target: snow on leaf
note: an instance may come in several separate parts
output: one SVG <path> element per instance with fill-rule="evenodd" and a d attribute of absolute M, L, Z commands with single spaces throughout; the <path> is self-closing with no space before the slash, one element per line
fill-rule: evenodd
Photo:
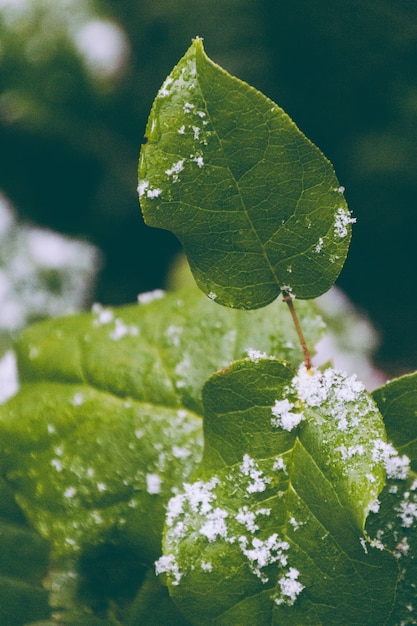
<path fill-rule="evenodd" d="M 202 463 L 193 483 L 185 485 L 169 502 L 163 549 L 165 555 L 174 558 L 175 569 L 166 575 L 171 597 L 189 620 L 198 612 L 201 625 L 217 623 L 224 614 L 231 624 L 268 626 L 272 623 L 386 623 L 392 607 L 398 571 L 395 558 L 381 550 L 378 542 L 367 542 L 362 530 L 369 510 L 377 511 L 376 502 L 384 482 L 384 459 L 374 458 L 375 440 L 383 441 L 384 431 L 381 417 L 360 382 L 333 369 L 310 373 L 301 368 L 296 372 L 286 364 L 270 357 L 241 360 L 212 376 L 203 387 L 205 445 Z M 305 415 L 296 428 L 286 429 L 271 422 L 272 409 L 281 418 L 296 410 Z M 413 499 L 397 513 L 408 524 L 414 516 Z M 325 599 L 330 597 L 341 598 L 332 608 Z M 343 576 L 343 597 L 340 593 L 339 576 Z"/>
<path fill-rule="evenodd" d="M 206 56 L 201 39 L 197 38 L 166 80 L 154 102 L 146 130 L 147 143 L 142 146 L 139 167 L 139 196 L 146 224 L 172 231 L 182 242 L 197 284 L 209 297 L 226 306 L 249 309 L 263 306 L 275 299 L 283 288 L 301 299 L 316 297 L 330 288 L 343 266 L 350 240 L 352 218 L 343 198 L 343 192 L 327 159 L 299 130 L 285 112 L 260 92 L 227 73 Z"/>

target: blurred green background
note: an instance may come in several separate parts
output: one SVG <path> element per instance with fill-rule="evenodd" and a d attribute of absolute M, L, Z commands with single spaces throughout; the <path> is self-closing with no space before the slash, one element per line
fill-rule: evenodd
<path fill-rule="evenodd" d="M 357 220 L 350 255 L 338 283 L 358 306 L 367 312 L 382 337 L 377 362 L 390 376 L 417 368 L 417 0 L 127 0 L 0 0 L 0 189 L 11 199 L 20 217 L 61 232 L 81 237 L 98 245 L 106 255 L 94 299 L 114 304 L 134 301 L 138 292 L 163 287 L 169 265 L 180 248 L 172 235 L 145 227 L 142 220 L 137 199 L 137 160 L 148 113 L 159 86 L 187 48 L 193 35 L 203 36 L 208 55 L 232 73 L 254 85 L 284 108 L 305 134 L 315 142 L 331 160 Z"/>

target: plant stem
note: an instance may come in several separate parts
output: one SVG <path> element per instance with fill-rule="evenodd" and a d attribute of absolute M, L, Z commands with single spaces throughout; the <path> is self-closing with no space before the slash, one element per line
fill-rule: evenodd
<path fill-rule="evenodd" d="M 295 310 L 293 299 L 292 295 L 287 291 L 283 291 L 283 301 L 288 305 L 298 337 L 304 356 L 304 363 L 308 372 L 312 369 L 312 362 L 311 358 L 302 330 L 299 319 Z"/>

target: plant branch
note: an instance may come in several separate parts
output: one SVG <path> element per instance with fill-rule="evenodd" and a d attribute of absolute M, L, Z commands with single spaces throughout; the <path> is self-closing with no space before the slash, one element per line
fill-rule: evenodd
<path fill-rule="evenodd" d="M 304 360 L 305 366 L 308 371 L 312 369 L 312 360 L 304 336 L 300 323 L 299 319 L 296 312 L 293 301 L 293 296 L 287 291 L 282 291 L 283 297 L 283 301 L 288 305 L 298 337 L 304 356 Z"/>

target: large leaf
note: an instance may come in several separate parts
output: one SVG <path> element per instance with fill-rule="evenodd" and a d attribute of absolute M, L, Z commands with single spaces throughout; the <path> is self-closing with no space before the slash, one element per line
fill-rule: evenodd
<path fill-rule="evenodd" d="M 91 578 L 110 576 L 112 570 L 129 573 L 133 596 L 146 566 L 159 556 L 166 502 L 183 480 L 187 480 L 201 457 L 201 387 L 210 374 L 249 352 L 255 358 L 264 352 L 278 354 L 296 364 L 303 359 L 290 318 L 283 303 L 274 303 L 263 311 L 232 311 L 216 306 L 193 287 L 174 294 L 148 294 L 141 296 L 139 304 L 118 309 L 95 307 L 92 313 L 42 322 L 24 332 L 16 345 L 22 388 L 16 396 L 0 407 L 0 468 L 26 515 L 41 535 L 52 542 L 54 558 L 78 561 L 65 579 L 81 581 L 86 588 Z M 306 319 L 306 332 L 311 346 L 322 336 L 322 322 L 312 305 L 306 302 L 300 308 L 301 317 Z M 126 590 L 102 584 L 101 593 L 109 595 L 96 602 L 117 601 Z M 65 600 L 67 585 L 59 584 L 54 603 L 70 606 L 72 601 Z M 64 576 L 68 566 L 60 562 Z M 86 605 L 95 594 L 92 589 Z"/>
<path fill-rule="evenodd" d="M 363 532 L 366 518 L 385 482 L 383 462 L 374 452 L 385 442 L 384 426 L 378 410 L 359 382 L 331 369 L 313 374 L 300 370 L 297 375 L 287 364 L 270 359 L 256 361 L 244 360 L 213 376 L 204 387 L 205 422 L 205 448 L 202 466 L 193 483 L 188 484 L 169 502 L 163 556 L 156 564 L 157 572 L 166 574 L 172 597 L 193 624 L 233 626 L 283 624 L 346 625 L 389 624 L 399 574 L 395 557 L 367 543 Z"/>
<path fill-rule="evenodd" d="M 300 131 L 282 109 L 255 89 L 227 73 L 206 56 L 201 39 L 196 39 L 162 86 L 154 102 L 146 130 L 147 143 L 142 147 L 139 169 L 139 194 L 145 220 L 150 225 L 171 230 L 182 242 L 197 283 L 204 292 L 221 304 L 249 309 L 263 306 L 275 299 L 281 290 L 290 291 L 299 298 L 313 298 L 328 290 L 337 277 L 344 263 L 350 240 L 352 218 L 331 165 L 323 155 Z"/>

